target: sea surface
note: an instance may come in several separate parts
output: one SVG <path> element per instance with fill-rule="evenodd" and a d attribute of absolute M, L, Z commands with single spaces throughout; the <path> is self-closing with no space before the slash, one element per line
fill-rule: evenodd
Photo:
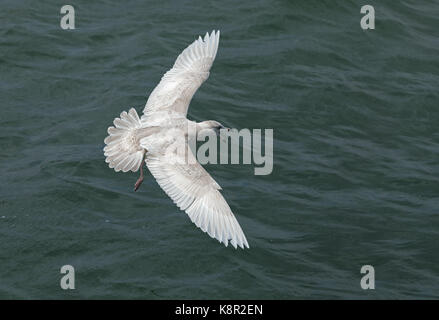
<path fill-rule="evenodd" d="M 439 299 L 439 1 L 414 0 L 396 1 L 311 0 L 236 1 L 0 1 L 0 298 L 10 299 Z M 254 165 L 208 165 L 204 166 L 220 185 L 250 244 L 250 250 L 227 248 L 198 229 L 167 197 L 148 171 L 140 191 L 132 192 L 138 173 L 116 173 L 104 162 L 103 147 L 107 129 L 122 111 L 134 107 L 140 114 L 148 97 L 180 52 L 196 38 L 214 29 L 221 29 L 220 47 L 209 78 L 193 98 L 187 117 L 198 121 L 213 119 L 233 128 L 272 128 L 274 132 L 274 166 L 271 175 L 254 176 Z M 374 31 L 361 29 L 361 5 L 374 5 L 376 19 Z M 67 3 L 75 7 L 75 30 L 62 30 L 60 8 Z M 75 290 L 62 290 L 60 284 L 62 265 L 75 267 Z M 364 264 L 375 267 L 375 290 L 363 290 L 360 284 Z"/>

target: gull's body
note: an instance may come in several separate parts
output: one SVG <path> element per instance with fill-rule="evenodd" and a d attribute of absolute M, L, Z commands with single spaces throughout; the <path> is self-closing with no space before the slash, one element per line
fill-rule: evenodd
<path fill-rule="evenodd" d="M 161 187 L 180 209 L 185 211 L 198 227 L 227 246 L 229 241 L 235 247 L 248 248 L 246 237 L 227 203 L 219 191 L 221 188 L 216 182 L 196 160 L 191 152 L 181 153 L 177 150 L 188 150 L 187 146 L 188 140 L 196 138 L 197 133 L 203 130 L 212 130 L 218 133 L 223 126 L 215 121 L 206 121 L 198 123 L 187 119 L 187 111 L 191 100 L 196 91 L 207 78 L 217 52 L 219 40 L 219 31 L 206 34 L 204 40 L 200 37 L 184 50 L 178 57 L 173 67 L 163 77 L 148 99 L 141 118 L 133 108 L 128 112 L 122 112 L 120 117 L 114 120 L 115 127 L 108 127 L 109 136 L 105 140 L 106 147 L 104 149 L 106 160 L 110 167 L 122 172 L 141 170 L 141 176 L 136 183 L 135 191 L 143 180 L 143 161 Z"/>

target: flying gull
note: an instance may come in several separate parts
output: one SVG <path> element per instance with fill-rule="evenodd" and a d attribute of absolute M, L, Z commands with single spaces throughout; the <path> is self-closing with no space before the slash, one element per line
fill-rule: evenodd
<path fill-rule="evenodd" d="M 144 162 L 160 186 L 179 208 L 187 213 L 192 222 L 204 232 L 227 246 L 229 241 L 233 247 L 249 248 L 246 238 L 239 224 L 220 191 L 221 187 L 196 160 L 192 152 L 183 153 L 178 150 L 187 150 L 188 141 L 197 137 L 201 132 L 212 131 L 219 135 L 221 129 L 228 129 L 216 121 L 211 120 L 200 122 L 187 120 L 187 113 L 190 102 L 196 91 L 209 76 L 209 71 L 217 54 L 220 32 L 213 31 L 209 36 L 207 32 L 203 40 L 201 36 L 185 49 L 177 58 L 172 68 L 164 74 L 160 82 L 150 95 L 140 118 L 134 108 L 121 113 L 119 118 L 114 119 L 114 126 L 109 127 L 104 149 L 105 161 L 117 172 L 140 171 L 140 178 L 135 182 L 134 192 L 138 189 L 143 181 L 143 166 Z"/>

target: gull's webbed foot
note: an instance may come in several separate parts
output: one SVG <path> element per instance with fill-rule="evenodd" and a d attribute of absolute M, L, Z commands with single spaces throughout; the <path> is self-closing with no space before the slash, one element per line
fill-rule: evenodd
<path fill-rule="evenodd" d="M 141 185 L 144 179 L 142 175 L 136 182 L 134 186 L 134 191 L 137 191 Z"/>
<path fill-rule="evenodd" d="M 140 187 L 144 179 L 143 168 L 143 167 L 145 160 L 145 154 L 142 159 L 142 163 L 140 167 L 140 176 L 136 182 L 134 186 L 134 191 L 137 191 Z"/>

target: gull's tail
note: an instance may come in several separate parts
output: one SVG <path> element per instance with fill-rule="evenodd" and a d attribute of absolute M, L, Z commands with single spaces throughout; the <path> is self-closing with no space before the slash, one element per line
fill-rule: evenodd
<path fill-rule="evenodd" d="M 110 168 L 114 168 L 115 171 L 121 171 L 125 172 L 130 171 L 136 172 L 142 164 L 145 149 L 141 147 L 136 132 L 141 126 L 141 122 L 135 109 L 131 108 L 128 113 L 124 111 L 120 114 L 120 118 L 115 118 L 113 122 L 115 125 L 108 128 L 108 135 L 104 141 L 106 145 L 103 150 Z"/>

